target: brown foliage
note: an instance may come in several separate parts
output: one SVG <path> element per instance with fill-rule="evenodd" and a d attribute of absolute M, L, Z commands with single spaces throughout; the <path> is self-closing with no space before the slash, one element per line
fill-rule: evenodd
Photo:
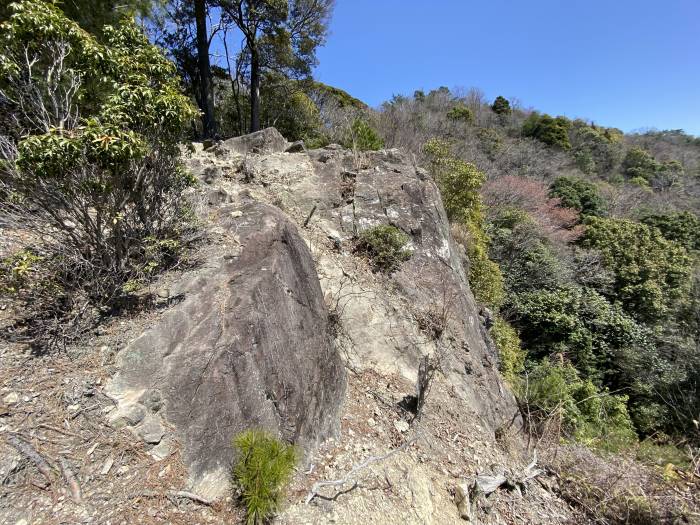
<path fill-rule="evenodd" d="M 525 177 L 509 175 L 487 181 L 482 188 L 482 194 L 485 203 L 492 212 L 505 208 L 518 208 L 527 212 L 540 228 L 543 234 L 553 242 L 562 243 L 569 243 L 577 239 L 582 234 L 582 228 L 579 224 L 579 214 L 575 209 L 560 207 L 560 198 L 549 198 L 547 185 L 540 181 Z"/>

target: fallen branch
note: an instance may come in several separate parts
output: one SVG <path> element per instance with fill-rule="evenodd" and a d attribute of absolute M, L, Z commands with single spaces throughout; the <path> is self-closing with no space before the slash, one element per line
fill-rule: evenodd
<path fill-rule="evenodd" d="M 49 484 L 53 484 L 53 479 L 52 470 L 49 464 L 44 457 L 39 454 L 30 444 L 18 436 L 10 434 L 7 438 L 7 442 L 24 456 L 32 461 L 36 466 L 41 474 L 45 477 Z"/>
<path fill-rule="evenodd" d="M 131 496 L 134 497 L 160 497 L 165 496 L 169 498 L 184 498 L 206 506 L 213 506 L 214 501 L 206 499 L 191 492 L 174 490 L 168 490 L 165 494 L 154 491 L 143 491 Z"/>
<path fill-rule="evenodd" d="M 366 468 L 371 464 L 386 460 L 392 456 L 406 449 L 418 439 L 417 436 L 409 440 L 399 447 L 382 456 L 371 456 L 358 465 L 354 466 L 346 476 L 337 480 L 321 481 L 316 482 L 311 489 L 305 501 L 307 505 L 316 497 L 320 497 L 324 499 L 334 500 L 340 495 L 351 491 L 358 486 L 358 482 L 355 478 L 358 472 Z M 352 486 L 346 490 L 337 489 L 337 493 L 332 497 L 327 497 L 318 493 L 319 489 L 328 486 L 341 487 L 351 481 L 353 482 Z"/>
<path fill-rule="evenodd" d="M 68 463 L 64 458 L 60 458 L 59 462 L 61 469 L 62 474 L 70 490 L 71 496 L 73 500 L 76 504 L 82 504 L 83 502 L 81 488 L 79 483 L 76 477 L 70 467 Z"/>

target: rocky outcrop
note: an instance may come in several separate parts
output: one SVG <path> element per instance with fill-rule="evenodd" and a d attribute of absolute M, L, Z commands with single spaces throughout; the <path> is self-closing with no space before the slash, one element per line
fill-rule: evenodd
<path fill-rule="evenodd" d="M 165 313 L 156 324 L 122 350 L 118 357 L 118 372 L 107 390 L 120 404 L 111 418 L 114 425 L 130 425 L 147 443 L 154 445 L 153 454 L 163 454 L 170 438 L 179 440 L 194 490 L 209 497 L 220 496 L 228 490 L 231 458 L 231 439 L 237 433 L 250 427 L 263 427 L 309 450 L 336 431 L 345 382 L 344 368 L 329 334 L 327 311 L 312 258 L 296 227 L 277 209 L 259 202 L 238 199 L 238 204 L 219 207 L 211 231 L 217 252 L 208 256 L 203 269 L 190 274 L 168 292 L 173 302 L 182 301 Z"/>
<path fill-rule="evenodd" d="M 329 304 L 341 317 L 346 359 L 350 366 L 399 374 L 415 382 L 421 356 L 430 355 L 441 361 L 441 368 L 465 403 L 465 411 L 494 430 L 511 420 L 517 409 L 513 398 L 497 373 L 498 355 L 492 346 L 467 280 L 459 249 L 451 237 L 449 224 L 437 186 L 425 170 L 417 166 L 411 155 L 399 150 L 357 153 L 333 145 L 307 153 L 281 153 L 247 157 L 245 170 L 229 179 L 228 191 L 251 191 L 257 198 L 274 202 L 301 225 L 306 224 L 302 232 L 313 246 L 320 280 Z M 413 256 L 390 277 L 371 273 L 354 252 L 355 241 L 359 232 L 381 224 L 390 224 L 405 232 L 410 237 Z M 201 158 L 197 160 L 224 168 L 239 161 L 233 156 L 226 159 Z"/>

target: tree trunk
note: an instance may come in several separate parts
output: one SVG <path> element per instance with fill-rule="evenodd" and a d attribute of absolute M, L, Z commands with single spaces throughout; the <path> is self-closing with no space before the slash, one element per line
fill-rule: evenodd
<path fill-rule="evenodd" d="M 258 51 L 254 46 L 251 46 L 251 79 L 250 86 L 251 108 L 251 112 L 250 133 L 257 132 L 260 128 L 260 65 Z"/>
<path fill-rule="evenodd" d="M 194 0 L 197 40 L 198 63 L 200 82 L 200 106 L 203 113 L 203 132 L 204 138 L 213 138 L 216 134 L 216 124 L 214 118 L 214 106 L 209 55 L 209 47 L 206 23 L 206 0 Z"/>

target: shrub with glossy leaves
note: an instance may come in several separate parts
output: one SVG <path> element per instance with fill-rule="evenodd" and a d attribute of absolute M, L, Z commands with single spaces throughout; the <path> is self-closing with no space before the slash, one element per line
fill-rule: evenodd
<path fill-rule="evenodd" d="M 527 381 L 521 384 L 518 394 L 521 404 L 526 407 L 528 419 L 535 428 L 530 429 L 536 432 L 542 432 L 550 422 L 554 420 L 554 427 L 564 432 L 562 437 L 584 442 L 589 445 L 609 450 L 618 450 L 635 443 L 637 438 L 626 408 L 626 396 L 612 394 L 598 388 L 589 380 L 581 379 L 576 369 L 569 363 L 562 359 L 544 359 L 527 373 Z"/>
<path fill-rule="evenodd" d="M 686 211 L 682 212 L 665 214 L 655 214 L 644 217 L 641 222 L 648 226 L 657 228 L 667 240 L 675 241 L 683 246 L 688 250 L 696 250 L 700 251 L 700 219 L 696 214 Z"/>
<path fill-rule="evenodd" d="M 458 104 L 451 109 L 447 112 L 447 118 L 455 122 L 459 122 L 463 123 L 470 124 L 474 122 L 474 115 L 471 109 L 466 106 L 462 104 Z"/>
<path fill-rule="evenodd" d="M 0 194 L 15 196 L 1 203 L 4 212 L 18 224 L 42 236 L 45 270 L 57 281 L 59 292 L 27 303 L 55 319 L 61 316 L 52 310 L 59 305 L 65 315 L 82 293 L 99 305 L 109 304 L 120 292 L 122 284 L 154 262 L 149 259 L 148 239 L 176 241 L 184 229 L 186 212 L 180 195 L 193 181 L 180 166 L 177 142 L 184 128 L 197 112 L 181 91 L 174 66 L 147 38 L 133 20 L 126 19 L 117 27 L 105 27 L 100 42 L 69 19 L 53 3 L 42 1 L 22 1 L 11 4 L 12 16 L 0 26 L 0 95 L 11 118 L 2 120 L 0 134 Z"/>
<path fill-rule="evenodd" d="M 484 230 L 483 204 L 479 191 L 485 179 L 485 175 L 472 164 L 463 161 L 452 155 L 449 143 L 437 139 L 432 139 L 423 146 L 424 154 L 428 157 L 430 168 L 440 190 L 443 203 L 449 219 L 461 226 L 456 229 L 458 240 L 465 246 L 469 260 L 469 280 L 471 288 L 477 300 L 494 307 L 499 306 L 503 299 L 503 278 L 498 265 L 489 259 L 488 252 L 489 239 Z"/>
<path fill-rule="evenodd" d="M 285 487 L 290 480 L 299 458 L 299 453 L 296 447 L 282 442 L 266 431 L 254 429 L 242 432 L 235 437 L 233 441 L 237 456 L 233 472 L 234 484 L 241 490 L 243 502 L 246 508 L 246 524 L 251 525 L 260 525 L 264 523 L 276 513 L 281 505 Z"/>

